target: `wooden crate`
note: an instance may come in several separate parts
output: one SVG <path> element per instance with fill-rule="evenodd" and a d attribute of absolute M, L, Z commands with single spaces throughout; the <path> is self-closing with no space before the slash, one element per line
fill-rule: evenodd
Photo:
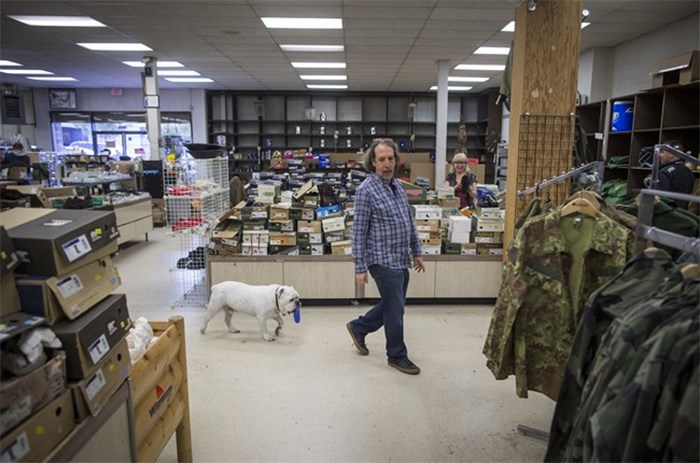
<path fill-rule="evenodd" d="M 132 401 L 134 408 L 134 431 L 139 462 L 155 462 L 172 435 L 176 433 L 178 462 L 193 462 L 192 451 L 187 371 L 184 317 L 176 316 L 170 318 L 168 322 L 149 322 L 157 339 L 142 356 L 135 361 L 130 372 L 132 387 Z"/>

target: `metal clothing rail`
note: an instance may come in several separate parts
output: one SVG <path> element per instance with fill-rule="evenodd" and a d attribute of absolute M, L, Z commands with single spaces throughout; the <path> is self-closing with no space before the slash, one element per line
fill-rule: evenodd
<path fill-rule="evenodd" d="M 559 183 L 567 179 L 592 169 L 597 169 L 600 171 L 604 165 L 602 161 L 595 161 L 590 163 L 589 163 L 573 169 L 569 171 L 543 181 L 533 186 L 517 192 L 517 197 L 522 197 L 529 194 L 536 193 L 543 188 L 545 188 L 551 185 Z"/>
<path fill-rule="evenodd" d="M 653 213 L 654 207 L 654 196 L 662 197 L 684 201 L 695 202 L 700 202 L 700 196 L 650 189 L 639 190 L 641 197 L 638 212 L 638 224 L 636 230 L 635 252 L 640 252 L 644 249 L 646 240 L 650 240 L 694 255 L 700 258 L 700 238 L 696 237 L 689 237 L 678 234 L 652 226 Z"/>
<path fill-rule="evenodd" d="M 658 187 L 658 177 L 660 168 L 659 161 L 659 155 L 662 150 L 668 151 L 669 152 L 685 161 L 690 162 L 696 165 L 700 165 L 700 159 L 684 152 L 672 146 L 664 144 L 658 144 L 654 146 L 654 151 L 652 167 L 651 181 L 649 187 L 650 189 L 654 189 Z"/>

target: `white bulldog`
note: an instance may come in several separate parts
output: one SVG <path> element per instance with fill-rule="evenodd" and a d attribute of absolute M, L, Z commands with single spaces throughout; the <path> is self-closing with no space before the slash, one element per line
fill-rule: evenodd
<path fill-rule="evenodd" d="M 228 281 L 212 286 L 210 299 L 200 332 L 204 335 L 209 321 L 221 311 L 225 309 L 225 322 L 230 333 L 240 333 L 231 323 L 231 319 L 234 312 L 239 312 L 257 317 L 262 336 L 265 341 L 275 341 L 275 337 L 270 334 L 267 329 L 267 319 L 272 318 L 277 321 L 278 326 L 275 330 L 275 336 L 279 336 L 283 323 L 282 316 L 293 313 L 301 305 L 297 291 L 291 286 L 276 285 L 255 286 L 233 281 Z"/>

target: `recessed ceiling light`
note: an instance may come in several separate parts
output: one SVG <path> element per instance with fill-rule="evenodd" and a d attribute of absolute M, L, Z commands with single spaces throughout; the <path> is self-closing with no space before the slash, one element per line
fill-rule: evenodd
<path fill-rule="evenodd" d="M 456 82 L 484 82 L 488 80 L 490 79 L 487 77 L 471 77 L 453 76 L 449 76 L 447 81 Z"/>
<path fill-rule="evenodd" d="M 87 16 L 50 16 L 28 15 L 9 15 L 10 18 L 30 26 L 51 27 L 106 27 L 106 25 Z"/>
<path fill-rule="evenodd" d="M 176 61 L 157 61 L 157 68 L 175 68 L 184 67 L 183 64 Z M 141 68 L 146 65 L 141 61 L 123 61 L 123 64 L 133 67 Z"/>
<path fill-rule="evenodd" d="M 20 64 L 12 61 L 6 60 L 0 60 L 0 66 L 23 66 Z"/>
<path fill-rule="evenodd" d="M 307 88 L 312 89 L 346 89 L 349 87 L 346 85 L 334 85 L 330 84 L 326 85 L 320 84 L 309 84 L 308 83 Z"/>
<path fill-rule="evenodd" d="M 164 79 L 171 82 L 182 83 L 199 83 L 214 82 L 212 79 L 204 77 L 167 77 Z"/>
<path fill-rule="evenodd" d="M 37 70 L 15 69 L 0 69 L 0 73 L 19 75 L 52 75 L 54 73 L 43 70 Z"/>
<path fill-rule="evenodd" d="M 491 71 L 502 71 L 505 69 L 505 65 L 480 64 L 460 64 L 453 69 L 458 70 L 470 70 Z"/>
<path fill-rule="evenodd" d="M 76 43 L 80 46 L 94 51 L 153 51 L 150 47 L 140 43 Z"/>
<path fill-rule="evenodd" d="M 158 75 L 163 77 L 168 76 L 177 76 L 181 77 L 188 76 L 200 76 L 201 74 L 196 71 L 192 70 L 160 70 L 156 72 Z"/>
<path fill-rule="evenodd" d="M 508 55 L 510 48 L 508 47 L 488 47 L 482 46 L 477 49 L 473 54 L 480 54 L 501 55 Z"/>
<path fill-rule="evenodd" d="M 448 86 L 448 91 L 467 91 L 472 89 L 474 87 L 468 86 Z M 437 86 L 433 86 L 429 89 L 434 91 L 438 89 L 438 87 Z"/>
<path fill-rule="evenodd" d="M 501 29 L 501 31 L 506 32 L 514 32 L 515 28 L 515 21 L 511 21 L 505 26 Z"/>
<path fill-rule="evenodd" d="M 347 76 L 345 75 L 300 75 L 300 78 L 303 80 L 347 80 Z"/>
<path fill-rule="evenodd" d="M 285 17 L 262 17 L 261 19 L 267 28 L 303 29 L 342 29 L 342 18 L 307 18 Z"/>
<path fill-rule="evenodd" d="M 581 29 L 583 29 L 591 24 L 590 22 L 582 22 L 581 25 Z"/>
<path fill-rule="evenodd" d="M 78 80 L 72 77 L 27 77 L 27 79 L 39 81 L 76 81 Z"/>
<path fill-rule="evenodd" d="M 291 62 L 292 66 L 295 68 L 328 68 L 328 69 L 332 68 L 345 69 L 347 64 L 343 62 Z"/>
<path fill-rule="evenodd" d="M 283 51 L 292 52 L 344 52 L 344 45 L 296 45 L 284 44 L 279 46 Z"/>

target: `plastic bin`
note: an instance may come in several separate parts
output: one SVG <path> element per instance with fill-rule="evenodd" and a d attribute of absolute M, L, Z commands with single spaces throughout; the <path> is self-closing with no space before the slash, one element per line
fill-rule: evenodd
<path fill-rule="evenodd" d="M 620 101 L 614 101 L 613 105 L 611 127 L 612 131 L 632 131 L 634 110 L 634 101 L 630 100 L 622 100 Z"/>

